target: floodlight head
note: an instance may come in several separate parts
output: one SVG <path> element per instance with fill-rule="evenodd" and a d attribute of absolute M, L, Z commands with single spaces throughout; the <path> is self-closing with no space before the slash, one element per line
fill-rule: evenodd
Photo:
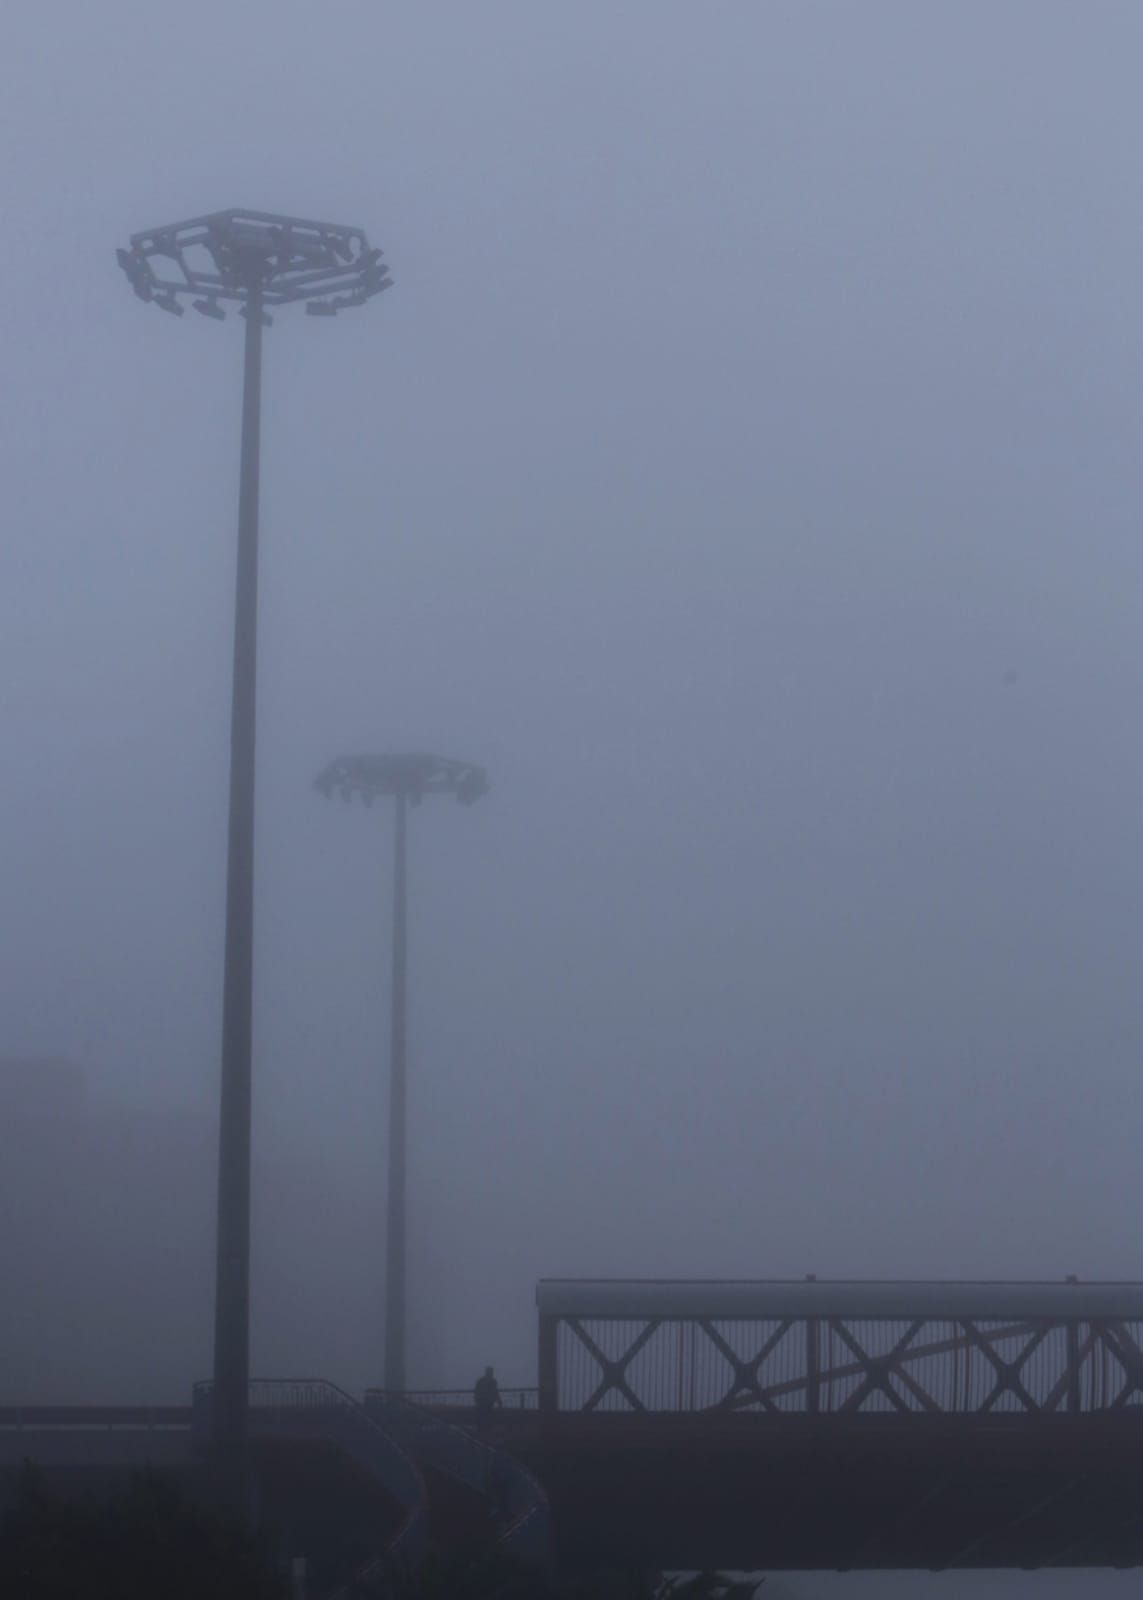
<path fill-rule="evenodd" d="M 362 304 L 389 284 L 379 250 L 370 247 L 362 229 L 252 211 L 230 210 L 132 235 L 128 249 L 117 250 L 117 258 L 136 294 L 167 309 L 185 297 L 209 302 L 230 301 L 243 305 L 254 299 L 268 307 L 295 302 L 341 306 Z"/>
<path fill-rule="evenodd" d="M 194 308 L 203 315 L 219 321 L 225 320 L 226 314 L 222 307 L 218 304 L 217 300 L 212 298 L 195 299 L 192 304 Z"/>
<path fill-rule="evenodd" d="M 450 794 L 463 804 L 471 804 L 488 791 L 489 785 L 485 769 L 474 764 L 423 754 L 346 755 L 331 763 L 315 778 L 315 787 L 327 797 L 337 788 L 346 799 L 359 794 L 367 804 L 382 796 L 401 796 L 418 806 L 427 794 Z"/>

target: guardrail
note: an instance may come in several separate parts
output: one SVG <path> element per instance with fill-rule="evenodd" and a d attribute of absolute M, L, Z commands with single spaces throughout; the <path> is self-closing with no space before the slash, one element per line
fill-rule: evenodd
<path fill-rule="evenodd" d="M 186 1406 L 63 1406 L 30 1405 L 0 1407 L 0 1429 L 19 1431 L 27 1429 L 41 1431 L 55 1428 L 107 1430 L 120 1428 L 149 1431 L 186 1429 L 192 1425 L 192 1409 Z"/>
<path fill-rule="evenodd" d="M 462 1389 L 403 1390 L 400 1397 L 418 1406 L 430 1409 L 472 1411 L 476 1409 L 472 1388 Z M 505 1410 L 536 1410 L 539 1403 L 539 1390 L 535 1387 L 513 1387 L 500 1389 L 501 1408 Z M 384 1394 L 383 1390 L 366 1390 L 366 1397 Z"/>

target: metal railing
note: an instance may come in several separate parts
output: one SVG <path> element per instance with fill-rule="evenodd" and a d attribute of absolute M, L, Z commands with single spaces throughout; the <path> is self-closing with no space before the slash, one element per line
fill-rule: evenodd
<path fill-rule="evenodd" d="M 252 1379 L 249 1385 L 249 1431 L 253 1438 L 304 1438 L 337 1443 L 379 1482 L 404 1513 L 400 1523 L 380 1556 L 373 1558 L 355 1574 L 343 1592 L 349 1595 L 357 1584 L 371 1580 L 395 1568 L 413 1569 L 423 1558 L 427 1544 L 427 1508 L 425 1488 L 419 1472 L 402 1448 L 358 1400 L 325 1379 Z M 194 1385 L 194 1425 L 197 1432 L 209 1433 L 213 1384 L 206 1382 Z"/>
<path fill-rule="evenodd" d="M 468 1388 L 412 1390 L 402 1391 L 401 1397 L 414 1405 L 433 1410 L 475 1411 L 473 1388 Z M 539 1390 L 535 1387 L 512 1387 L 500 1389 L 502 1410 L 536 1410 L 539 1403 Z M 366 1390 L 366 1398 L 384 1395 L 385 1390 Z"/>
<path fill-rule="evenodd" d="M 192 1412 L 189 1406 L 62 1406 L 28 1405 L 0 1407 L 0 1430 L 25 1431 L 40 1431 L 56 1429 L 77 1430 L 144 1430 L 149 1432 L 185 1430 L 191 1426 Z"/>
<path fill-rule="evenodd" d="M 367 1405 L 382 1418 L 386 1431 L 393 1432 L 419 1464 L 439 1469 L 492 1501 L 500 1524 L 498 1548 L 515 1559 L 533 1565 L 546 1563 L 550 1555 L 550 1510 L 546 1494 L 537 1480 L 516 1458 L 439 1414 L 406 1392 L 395 1394 L 373 1388 L 366 1393 Z M 467 1410 L 472 1411 L 471 1396 L 466 1390 Z M 462 1391 L 429 1391 L 435 1396 Z M 521 1390 L 511 1392 L 526 1396 L 537 1391 Z"/>

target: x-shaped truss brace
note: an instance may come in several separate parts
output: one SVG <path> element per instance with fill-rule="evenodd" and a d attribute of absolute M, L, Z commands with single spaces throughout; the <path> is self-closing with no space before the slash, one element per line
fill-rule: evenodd
<path fill-rule="evenodd" d="M 840 1407 L 840 1411 L 858 1411 L 869 1396 L 877 1392 L 883 1393 L 897 1410 L 906 1411 L 911 1408 L 890 1382 L 893 1378 L 912 1394 L 924 1410 L 936 1412 L 940 1407 L 907 1370 L 902 1360 L 913 1340 L 925 1324 L 924 1318 L 915 1320 L 887 1353 L 874 1355 L 865 1350 L 840 1318 L 830 1318 L 828 1324 L 830 1329 L 860 1362 L 863 1369 L 862 1381 Z"/>
<path fill-rule="evenodd" d="M 1022 1381 L 1021 1374 L 1029 1358 L 1052 1330 L 1050 1325 L 1045 1325 L 1031 1333 L 1024 1345 L 1012 1361 L 1002 1358 L 987 1337 L 971 1321 L 963 1321 L 962 1325 L 969 1343 L 986 1357 L 996 1373 L 996 1382 L 979 1409 L 983 1412 L 989 1411 L 1003 1394 L 1012 1393 L 1027 1411 L 1039 1411 L 1041 1407 Z"/>
<path fill-rule="evenodd" d="M 698 1325 L 710 1341 L 733 1369 L 734 1378 L 718 1405 L 722 1409 L 741 1408 L 758 1402 L 767 1410 L 775 1412 L 780 1409 L 761 1386 L 759 1376 L 761 1367 L 784 1337 L 793 1324 L 791 1319 L 782 1320 L 754 1356 L 744 1360 L 729 1344 L 709 1319 L 700 1319 Z"/>
<path fill-rule="evenodd" d="M 627 1381 L 627 1369 L 632 1361 L 661 1325 L 661 1318 L 651 1319 L 630 1346 L 616 1359 L 609 1358 L 585 1329 L 578 1318 L 567 1318 L 566 1323 L 600 1367 L 601 1380 L 582 1408 L 586 1411 L 593 1411 L 608 1392 L 615 1390 L 625 1398 L 633 1410 L 644 1411 L 645 1407 Z"/>

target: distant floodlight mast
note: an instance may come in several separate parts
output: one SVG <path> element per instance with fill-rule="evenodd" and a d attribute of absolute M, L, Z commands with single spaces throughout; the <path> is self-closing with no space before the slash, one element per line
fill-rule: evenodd
<path fill-rule="evenodd" d="M 473 764 L 418 754 L 341 757 L 319 773 L 314 785 L 328 797 L 337 790 L 347 802 L 359 794 L 368 806 L 376 799 L 392 796 L 396 801 L 393 897 L 389 1142 L 387 1190 L 384 1386 L 391 1393 L 406 1389 L 406 1096 L 407 894 L 406 817 L 408 804 L 419 805 L 427 794 L 451 794 L 463 804 L 471 804 L 489 790 L 485 770 Z"/>
<path fill-rule="evenodd" d="M 180 317 L 188 300 L 203 315 L 219 322 L 232 303 L 246 319 L 233 672 L 221 1084 L 213 1404 L 213 1433 L 221 1456 L 240 1466 L 244 1460 L 248 1401 L 251 1081 L 258 520 L 262 332 L 272 308 L 300 301 L 311 314 L 329 316 L 360 304 L 392 285 L 380 256 L 360 229 L 252 211 L 230 210 L 138 233 L 116 256 L 138 297 Z"/>

